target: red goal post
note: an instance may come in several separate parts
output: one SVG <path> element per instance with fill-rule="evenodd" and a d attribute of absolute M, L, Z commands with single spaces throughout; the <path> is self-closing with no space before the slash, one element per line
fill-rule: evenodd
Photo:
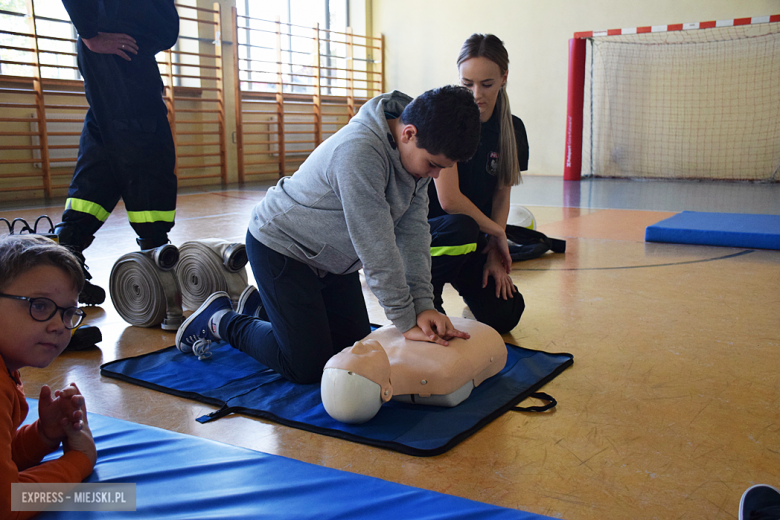
<path fill-rule="evenodd" d="M 587 40 L 606 36 L 637 35 L 648 33 L 659 33 L 679 31 L 694 31 L 698 30 L 725 27 L 732 27 L 780 22 L 780 14 L 777 15 L 727 20 L 640 27 L 625 29 L 617 29 L 598 31 L 576 32 L 569 42 L 568 93 L 565 144 L 564 180 L 581 180 L 582 170 L 583 128 L 583 118 L 586 70 Z"/>

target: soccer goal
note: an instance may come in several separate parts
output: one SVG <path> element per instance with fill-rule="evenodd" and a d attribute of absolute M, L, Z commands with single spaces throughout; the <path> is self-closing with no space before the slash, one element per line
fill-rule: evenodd
<path fill-rule="evenodd" d="M 570 42 L 568 103 L 566 133 L 565 180 L 578 180 L 580 176 L 621 177 L 652 179 L 705 179 L 780 182 L 780 15 L 765 17 L 576 33 Z"/>

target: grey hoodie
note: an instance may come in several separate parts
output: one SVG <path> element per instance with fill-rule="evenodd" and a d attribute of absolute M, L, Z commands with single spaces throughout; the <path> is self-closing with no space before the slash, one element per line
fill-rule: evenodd
<path fill-rule="evenodd" d="M 293 176 L 282 178 L 253 210 L 249 231 L 260 242 L 277 252 L 305 263 L 319 273 L 349 274 L 363 267 L 368 285 L 383 307 L 387 317 L 403 333 L 416 325 L 416 314 L 433 308 L 431 283 L 430 234 L 427 218 L 428 206 L 427 187 L 431 179 L 417 179 L 403 168 L 398 151 L 386 119 L 400 116 L 411 97 L 395 91 L 374 98 L 365 104 L 348 124 L 314 150 Z"/>

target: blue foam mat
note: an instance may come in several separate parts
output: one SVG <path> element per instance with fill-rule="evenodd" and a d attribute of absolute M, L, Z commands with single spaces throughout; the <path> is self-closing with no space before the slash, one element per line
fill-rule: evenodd
<path fill-rule="evenodd" d="M 204 422 L 235 412 L 256 416 L 304 430 L 389 449 L 416 456 L 430 456 L 445 452 L 508 410 L 550 381 L 574 362 L 571 354 L 552 354 L 508 345 L 508 364 L 499 374 L 487 380 L 474 390 L 468 399 L 454 408 L 415 405 L 392 401 L 384 405 L 373 419 L 363 424 L 353 425 L 341 423 L 331 418 L 322 406 L 319 384 L 309 385 L 293 384 L 247 355 L 223 343 L 214 349 L 211 357 L 201 361 L 191 354 L 184 354 L 172 347 L 140 356 L 106 363 L 101 368 L 101 374 L 167 393 L 208 403 L 223 408 L 197 420 Z"/>
<path fill-rule="evenodd" d="M 780 249 L 780 215 L 746 214 L 685 211 L 646 228 L 645 241 L 650 242 L 661 242 L 689 244 L 768 249 Z"/>
<path fill-rule="evenodd" d="M 493 519 L 545 520 L 550 517 L 490 505 L 474 501 L 307 463 L 90 413 L 89 420 L 98 450 L 98 462 L 92 474 L 85 482 L 136 483 L 136 511 L 88 512 L 44 512 L 35 518 L 42 520 L 62 519 L 87 520 L 103 518 L 114 519 L 247 519 L 268 518 L 283 520 L 323 520 L 340 518 L 363 519 L 416 519 L 427 520 L 484 518 Z M 29 398 L 30 412 L 26 422 L 32 422 L 37 416 L 37 401 Z M 46 459 L 59 457 L 63 453 L 57 451 Z"/>

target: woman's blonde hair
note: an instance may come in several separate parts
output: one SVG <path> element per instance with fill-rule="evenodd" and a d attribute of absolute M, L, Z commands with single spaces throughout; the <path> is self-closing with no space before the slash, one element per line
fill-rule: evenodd
<path fill-rule="evenodd" d="M 500 88 L 494 110 L 499 110 L 500 125 L 498 181 L 500 187 L 516 185 L 522 182 L 521 172 L 518 160 L 518 151 L 508 96 L 505 85 Z M 470 58 L 483 57 L 497 64 L 502 75 L 508 70 L 509 61 L 507 51 L 502 41 L 494 35 L 474 33 L 464 43 L 460 51 L 457 62 L 458 66 Z"/>

